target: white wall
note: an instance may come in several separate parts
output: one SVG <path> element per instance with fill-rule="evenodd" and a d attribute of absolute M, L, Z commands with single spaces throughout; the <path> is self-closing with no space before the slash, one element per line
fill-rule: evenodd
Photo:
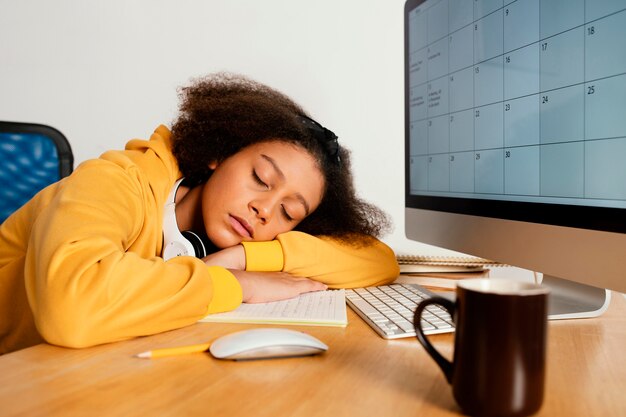
<path fill-rule="evenodd" d="M 159 123 L 169 124 L 175 118 L 178 102 L 176 88 L 194 77 L 221 70 L 241 73 L 277 88 L 293 98 L 322 123 L 337 133 L 342 144 L 352 150 L 356 183 L 361 196 L 383 208 L 394 219 L 395 231 L 383 239 L 399 252 L 443 252 L 405 240 L 403 216 L 403 0 L 32 0 L 0 0 L 0 120 L 41 122 L 56 127 L 68 137 L 78 163 L 113 148 L 121 148 L 129 138 L 146 138 Z"/>

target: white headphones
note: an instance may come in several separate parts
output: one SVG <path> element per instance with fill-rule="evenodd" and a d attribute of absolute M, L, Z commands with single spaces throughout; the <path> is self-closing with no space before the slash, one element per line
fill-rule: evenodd
<path fill-rule="evenodd" d="M 181 233 L 177 224 L 175 210 L 175 199 L 177 191 L 183 179 L 179 179 L 174 185 L 169 195 L 164 208 L 163 227 L 163 235 L 164 243 L 162 252 L 162 256 L 165 261 L 178 256 L 193 256 L 202 258 L 208 255 L 208 249 L 211 244 L 193 231 L 184 231 Z"/>

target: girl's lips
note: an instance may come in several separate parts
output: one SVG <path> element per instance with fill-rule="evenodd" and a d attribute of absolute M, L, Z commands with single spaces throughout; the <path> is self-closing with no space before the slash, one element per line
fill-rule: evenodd
<path fill-rule="evenodd" d="M 236 216 L 230 215 L 229 217 L 231 225 L 236 232 L 241 236 L 245 238 L 253 238 L 253 229 L 245 220 L 240 218 Z"/>

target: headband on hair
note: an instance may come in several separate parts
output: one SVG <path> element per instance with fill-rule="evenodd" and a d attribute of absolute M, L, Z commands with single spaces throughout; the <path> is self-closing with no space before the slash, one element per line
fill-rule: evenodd
<path fill-rule="evenodd" d="M 316 140 L 321 144 L 324 151 L 330 159 L 338 164 L 342 163 L 339 154 L 339 148 L 337 135 L 314 120 L 301 114 L 298 118 L 305 126 Z"/>

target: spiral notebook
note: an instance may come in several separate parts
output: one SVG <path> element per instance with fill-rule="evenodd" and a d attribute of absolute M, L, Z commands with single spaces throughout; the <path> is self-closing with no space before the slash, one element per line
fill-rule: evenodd
<path fill-rule="evenodd" d="M 414 255 L 398 254 L 396 258 L 399 265 L 401 274 L 405 274 L 453 272 L 475 272 L 484 270 L 486 268 L 506 266 L 505 264 L 478 257 L 468 256 L 442 256 Z"/>

